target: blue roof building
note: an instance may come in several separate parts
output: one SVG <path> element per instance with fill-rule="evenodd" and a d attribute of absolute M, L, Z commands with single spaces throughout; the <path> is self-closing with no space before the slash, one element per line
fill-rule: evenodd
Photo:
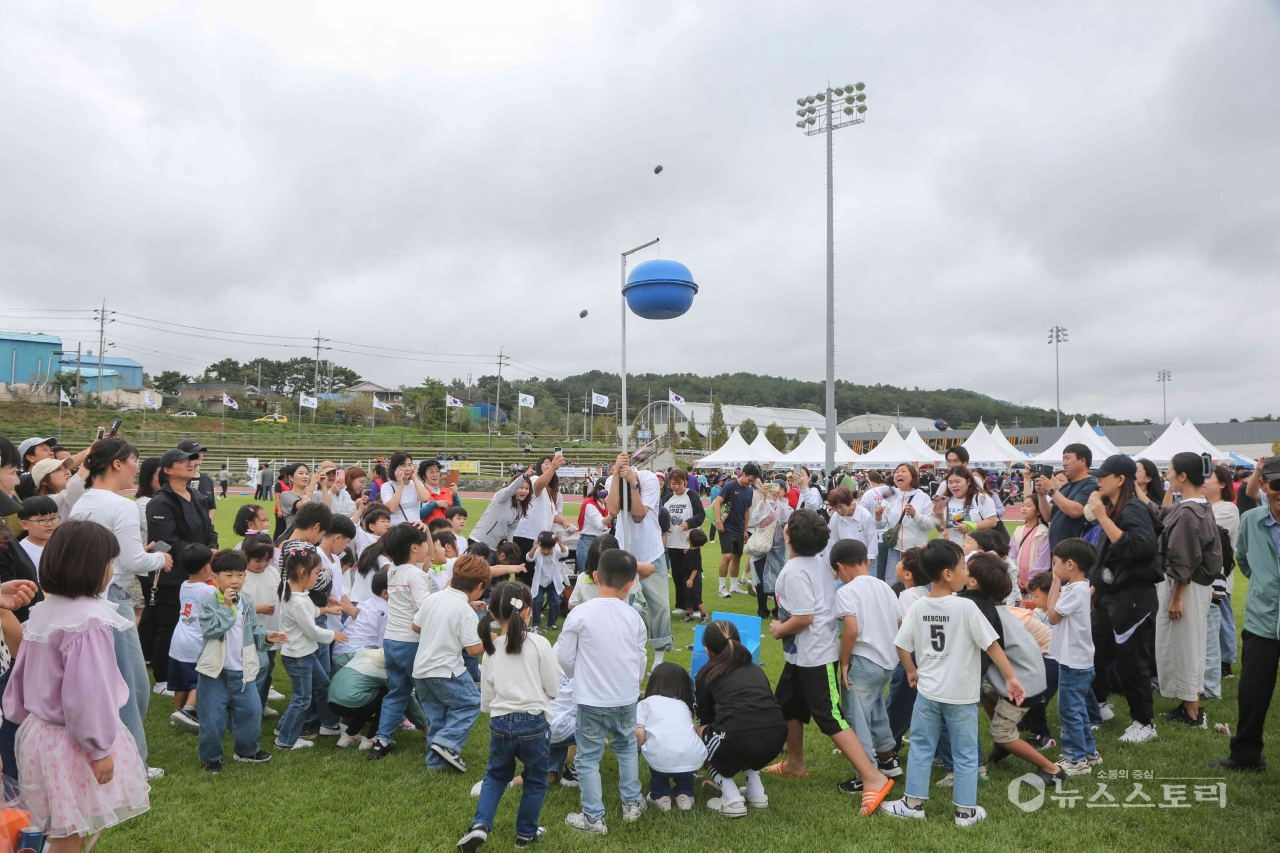
<path fill-rule="evenodd" d="M 103 390 L 107 390 L 109 374 L 107 370 L 114 371 L 118 378 L 115 387 L 126 388 L 143 388 L 143 365 L 130 358 L 106 356 L 102 359 L 103 375 Z M 80 355 L 81 374 L 86 375 L 89 368 L 93 368 L 94 384 L 90 390 L 96 391 L 96 379 L 99 360 L 97 355 L 90 351 Z M 68 355 L 64 354 L 62 358 L 63 370 L 67 370 L 67 364 L 74 372 L 76 361 L 75 354 Z"/>
<path fill-rule="evenodd" d="M 61 338 L 57 336 L 9 332 L 0 332 L 0 373 L 5 383 L 12 384 L 16 383 L 29 384 L 45 381 L 52 370 L 56 371 L 57 357 L 54 352 L 63 348 Z"/>

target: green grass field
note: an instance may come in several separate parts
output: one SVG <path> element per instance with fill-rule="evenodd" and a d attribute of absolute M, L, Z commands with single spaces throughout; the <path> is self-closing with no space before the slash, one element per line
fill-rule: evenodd
<path fill-rule="evenodd" d="M 856 799 L 838 793 L 834 785 L 851 775 L 845 759 L 831 754 L 830 742 L 810 726 L 805 752 L 811 774 L 807 779 L 765 778 L 771 807 L 735 821 L 707 812 L 703 790 L 692 813 L 650 811 L 636 824 L 621 823 L 614 762 L 607 754 L 603 770 L 608 837 L 583 837 L 563 824 L 565 814 L 579 809 L 578 791 L 557 786 L 550 791 L 543 806 L 544 848 L 569 851 L 652 851 L 681 849 L 725 851 L 990 851 L 1256 851 L 1280 849 L 1280 774 L 1227 776 L 1227 806 L 1195 801 L 1192 786 L 1214 784 L 1205 762 L 1227 755 L 1226 736 L 1158 722 L 1160 739 L 1142 746 L 1125 746 L 1115 740 L 1128 723 L 1123 697 L 1117 700 L 1117 717 L 1097 733 L 1104 771 L 1127 770 L 1131 779 L 1075 778 L 1068 787 L 1085 798 L 1065 809 L 1047 797 L 1039 810 L 1026 813 L 1009 802 L 1008 784 L 1030 768 L 1012 757 L 991 770 L 992 781 L 980 786 L 979 801 L 991 815 L 985 823 L 964 831 L 951 824 L 950 790 L 935 787 L 926 822 L 904 822 L 882 815 L 860 818 Z M 228 763 L 221 776 L 206 775 L 196 756 L 196 736 L 170 726 L 171 699 L 153 696 L 148 722 L 151 762 L 167 771 L 151 788 L 152 812 L 105 832 L 96 850 L 105 851 L 361 851 L 441 851 L 451 849 L 468 826 L 476 802 L 468 791 L 482 776 L 487 757 L 487 726 L 481 717 L 463 754 L 471 769 L 466 775 L 428 773 L 424 767 L 425 736 L 418 732 L 398 735 L 398 750 L 380 763 L 367 762 L 365 753 L 335 749 L 333 738 L 320 739 L 313 750 L 278 753 L 268 765 Z M 704 589 L 707 606 L 754 614 L 754 600 L 741 596 L 718 600 L 713 572 L 720 554 L 714 544 L 705 550 L 704 564 L 713 570 Z M 517 790 L 505 796 L 487 850 L 511 849 Z M 1236 723 L 1236 678 L 1224 681 L 1225 700 L 1205 703 L 1210 723 Z M 248 498 L 234 497 L 218 504 L 218 528 L 225 544 L 235 543 L 229 527 L 234 510 Z M 1148 770 L 1154 778 L 1141 782 L 1153 808 L 1122 807 L 1134 789 L 1132 773 Z M 763 640 L 763 667 L 775 679 L 783 665 L 778 642 Z M 1166 808 L 1162 785 L 1185 785 L 1190 808 Z M 1101 781 L 1115 798 L 1115 809 L 1086 808 L 1087 799 L 1098 795 Z M 1236 576 L 1236 623 L 1241 625 L 1246 581 Z M 692 643 L 692 627 L 676 622 L 676 645 Z M 277 667 L 274 686 L 287 695 L 289 678 Z M 264 721 L 262 744 L 269 749 L 273 719 Z M 1175 702 L 1156 697 L 1158 715 L 1173 709 Z M 1274 713 L 1267 731 L 1273 745 L 1280 737 Z M 667 658 L 688 665 L 691 653 L 680 650 Z M 474 523 L 485 502 L 467 501 Z M 983 727 L 983 753 L 991 747 Z"/>

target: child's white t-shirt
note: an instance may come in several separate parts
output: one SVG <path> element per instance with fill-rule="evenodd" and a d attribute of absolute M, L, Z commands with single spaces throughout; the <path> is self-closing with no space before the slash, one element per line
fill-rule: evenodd
<path fill-rule="evenodd" d="M 280 621 L 280 575 L 277 569 L 267 566 L 262 572 L 247 572 L 241 594 L 253 601 L 255 606 L 266 605 L 275 605 L 275 611 L 271 614 L 257 614 L 258 623 L 268 632 L 279 631 Z M 273 645 L 272 649 L 278 649 L 280 645 Z"/>
<path fill-rule="evenodd" d="M 678 699 L 656 695 L 640 700 L 636 710 L 636 726 L 645 728 L 645 742 L 639 749 L 651 769 L 660 773 L 686 773 L 701 769 L 707 758 L 706 746 L 696 732 L 692 713 L 688 705 Z"/>
<path fill-rule="evenodd" d="M 415 564 L 401 564 L 388 569 L 388 621 L 384 637 L 388 640 L 419 643 L 419 635 L 411 629 L 418 611 L 431 593 L 431 586 L 428 574 Z"/>
<path fill-rule="evenodd" d="M 433 593 L 438 592 L 448 588 L 452 575 L 453 567 L 457 560 L 457 557 L 446 559 L 445 563 L 438 566 L 433 566 L 428 573 L 428 575 Z"/>
<path fill-rule="evenodd" d="M 426 599 L 413 621 L 420 629 L 420 639 L 412 672 L 413 678 L 452 678 L 466 671 L 463 656 L 463 649 L 480 644 L 477 613 L 472 607 L 467 594 L 457 589 L 449 588 Z"/>
<path fill-rule="evenodd" d="M 981 653 L 997 640 L 998 634 L 976 605 L 970 600 L 952 595 L 940 598 L 930 597 L 921 598 L 912 606 L 895 639 L 896 646 L 915 655 L 918 676 L 917 689 L 919 694 L 930 700 L 948 704 L 968 704 L 979 702 L 981 679 Z"/>
<path fill-rule="evenodd" d="M 900 620 L 905 620 L 910 607 L 918 600 L 927 596 L 928 592 L 928 588 L 924 586 L 905 588 L 898 598 L 898 603 Z"/>
<path fill-rule="evenodd" d="M 839 657 L 838 623 L 836 617 L 834 578 L 831 570 L 821 556 L 794 557 L 787 562 L 775 581 L 775 595 L 779 608 L 779 617 L 784 620 L 797 615 L 813 615 L 813 621 L 800 632 L 783 638 L 784 659 L 789 663 L 805 667 L 824 666 L 837 661 Z"/>
<path fill-rule="evenodd" d="M 1062 585 L 1060 593 L 1054 608 L 1063 618 L 1056 624 L 1051 625 L 1052 633 L 1048 654 L 1063 665 L 1073 669 L 1085 669 L 1094 666 L 1094 646 L 1091 634 L 1091 602 L 1090 585 L 1085 580 Z"/>
<path fill-rule="evenodd" d="M 328 569 L 331 575 L 331 583 L 330 594 L 340 602 L 345 593 L 340 557 L 336 554 L 331 557 L 322 550 L 317 550 L 322 562 L 322 567 Z M 330 630 L 343 631 L 343 621 L 341 615 L 325 614 L 325 627 Z"/>
<path fill-rule="evenodd" d="M 198 662 L 204 643 L 198 617 L 200 606 L 204 600 L 216 594 L 216 588 L 204 582 L 194 583 L 187 581 L 180 586 L 180 619 L 174 630 L 170 646 L 170 657 L 178 661 L 194 664 Z"/>
<path fill-rule="evenodd" d="M 971 499 L 969 506 L 966 507 L 964 498 L 957 498 L 953 496 L 949 499 L 944 513 L 945 533 L 948 539 L 961 545 L 968 530 L 964 523 L 968 521 L 977 522 L 998 516 L 994 501 L 984 493 L 980 493 Z"/>
<path fill-rule="evenodd" d="M 377 569 L 371 570 L 366 574 L 362 576 L 356 568 L 343 573 L 344 584 L 349 598 L 353 604 L 358 604 L 368 598 L 373 597 L 372 588 L 372 581 Z"/>
<path fill-rule="evenodd" d="M 45 546 L 34 544 L 29 537 L 21 540 L 19 544 L 27 554 L 35 568 L 39 567 L 43 551 Z"/>
<path fill-rule="evenodd" d="M 635 703 L 639 697 L 639 685 L 644 676 L 647 659 L 648 631 L 643 619 L 630 605 L 620 599 L 597 597 L 573 609 L 565 621 L 555 649 L 562 671 L 575 680 L 575 692 L 578 703 L 601 708 L 623 707 Z"/>
<path fill-rule="evenodd" d="M 535 593 L 543 586 L 552 585 L 558 594 L 564 589 L 564 579 L 560 560 L 569 554 L 567 548 L 557 542 L 549 553 L 544 553 L 540 547 L 535 549 L 533 582 L 532 588 Z"/>
<path fill-rule="evenodd" d="M 388 613 L 388 602 L 379 596 L 371 596 L 357 605 L 358 611 L 356 616 L 347 620 L 342 631 L 348 638 L 348 642 L 334 645 L 333 650 L 334 655 L 352 653 L 364 648 L 381 649 L 387 623 Z"/>
<path fill-rule="evenodd" d="M 848 616 L 856 617 L 858 629 L 853 654 L 865 658 L 883 668 L 891 670 L 897 665 L 898 659 L 894 642 L 899 626 L 898 600 L 889 585 L 871 575 L 859 575 L 836 591 L 836 617 L 842 620 Z"/>
<path fill-rule="evenodd" d="M 550 726 L 550 740 L 553 745 L 574 738 L 576 731 L 577 705 L 574 697 L 573 680 L 562 673 L 560 677 L 560 684 L 558 693 L 551 703 L 552 720 Z M 558 774 L 562 771 L 560 767 L 548 769 Z"/>

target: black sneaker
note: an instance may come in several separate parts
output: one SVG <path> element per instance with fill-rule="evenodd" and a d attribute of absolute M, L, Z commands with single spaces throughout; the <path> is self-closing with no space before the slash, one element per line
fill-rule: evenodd
<path fill-rule="evenodd" d="M 205 763 L 204 768 L 209 774 L 217 774 L 222 772 L 223 768 L 223 763 L 221 760 L 218 760 Z"/>
<path fill-rule="evenodd" d="M 1185 705 L 1179 704 L 1176 709 L 1168 714 L 1168 718 L 1170 721 L 1202 729 L 1207 729 L 1207 716 L 1203 708 L 1200 709 L 1197 717 L 1193 718 L 1187 713 Z"/>
<path fill-rule="evenodd" d="M 535 836 L 531 838 L 527 838 L 517 837 L 515 843 L 515 848 L 521 848 L 529 846 L 540 841 L 546 832 L 544 827 L 539 826 Z"/>
<path fill-rule="evenodd" d="M 321 728 L 318 726 L 305 726 L 303 730 L 299 736 L 301 737 L 310 739 L 319 737 L 321 734 Z"/>
<path fill-rule="evenodd" d="M 1057 774 L 1052 774 L 1042 769 L 1038 768 L 1034 771 L 1036 776 L 1045 783 L 1046 788 L 1052 785 L 1056 789 L 1059 783 L 1065 783 L 1069 778 L 1060 765 Z"/>
<path fill-rule="evenodd" d="M 579 787 L 579 782 L 575 764 L 570 763 L 564 767 L 559 780 L 559 784 L 566 787 L 575 788 Z"/>
<path fill-rule="evenodd" d="M 988 765 L 995 765 L 1001 762 L 1011 754 L 1003 745 L 995 744 L 992 749 L 987 758 Z"/>
<path fill-rule="evenodd" d="M 852 778 L 837 784 L 837 789 L 840 793 L 859 796 L 860 797 L 863 792 L 864 785 L 861 779 L 857 777 Z"/>
<path fill-rule="evenodd" d="M 876 758 L 878 770 L 888 777 L 893 778 L 899 777 L 903 775 L 903 770 L 896 756 L 891 755 L 884 759 Z"/>
<path fill-rule="evenodd" d="M 1209 767 L 1216 769 L 1244 772 L 1252 772 L 1256 773 L 1267 772 L 1268 768 L 1265 759 L 1260 758 L 1258 764 L 1248 764 L 1235 761 L 1232 757 L 1216 760 L 1208 763 Z"/>
<path fill-rule="evenodd" d="M 394 749 L 394 744 L 383 740 L 379 738 L 374 740 L 373 746 L 369 750 L 368 761 L 375 761 L 380 760 L 390 754 Z"/>
<path fill-rule="evenodd" d="M 477 825 L 471 828 L 457 843 L 457 848 L 468 853 L 473 853 L 488 840 L 488 832 L 483 826 Z"/>
<path fill-rule="evenodd" d="M 264 750 L 260 750 L 252 756 L 242 756 L 237 753 L 233 756 L 235 761 L 245 763 L 264 763 L 271 760 L 272 754 Z"/>
<path fill-rule="evenodd" d="M 1235 677 L 1230 663 L 1224 662 L 1221 666 L 1221 679 L 1227 679 Z"/>
<path fill-rule="evenodd" d="M 456 770 L 464 773 L 468 770 L 466 764 L 459 753 L 441 745 L 436 743 L 431 745 L 431 750 L 444 761 Z"/>
<path fill-rule="evenodd" d="M 699 621 L 701 617 L 699 613 L 695 611 L 686 613 L 680 621 L 683 623 L 687 623 Z"/>
<path fill-rule="evenodd" d="M 1027 742 L 1038 750 L 1043 752 L 1056 746 L 1056 741 L 1047 735 L 1033 733 L 1027 737 Z"/>

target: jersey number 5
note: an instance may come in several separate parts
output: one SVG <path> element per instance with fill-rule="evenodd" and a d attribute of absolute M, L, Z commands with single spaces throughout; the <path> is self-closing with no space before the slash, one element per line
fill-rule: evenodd
<path fill-rule="evenodd" d="M 943 651 L 945 647 L 945 630 L 943 626 L 939 625 L 930 625 L 930 636 L 931 644 L 934 651 L 939 652 Z"/>

